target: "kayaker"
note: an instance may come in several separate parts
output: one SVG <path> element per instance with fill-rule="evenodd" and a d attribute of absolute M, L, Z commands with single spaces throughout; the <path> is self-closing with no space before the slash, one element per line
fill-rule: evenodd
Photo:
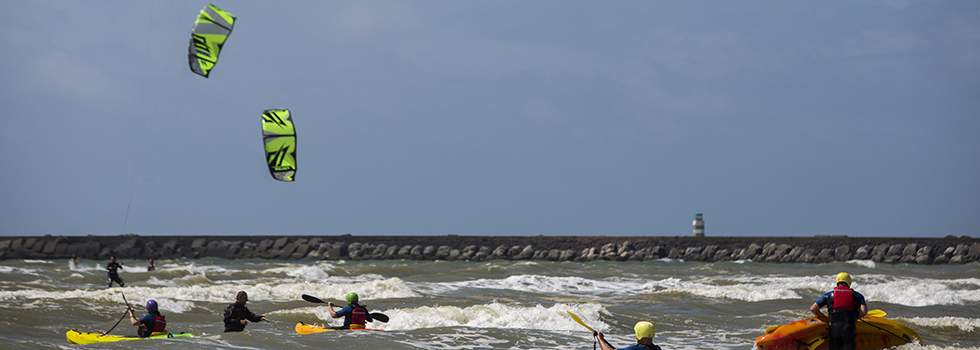
<path fill-rule="evenodd" d="M 828 345 L 830 350 L 855 350 L 857 341 L 856 324 L 857 320 L 865 316 L 868 312 L 866 301 L 863 295 L 850 288 L 852 281 L 851 277 L 845 272 L 840 272 L 835 279 L 837 287 L 826 293 L 810 307 L 810 311 L 817 317 L 828 317 L 819 310 L 826 305 L 829 314 L 829 329 L 830 337 Z"/>
<path fill-rule="evenodd" d="M 341 327 L 336 327 L 336 329 L 364 329 L 367 322 L 372 322 L 373 320 L 366 307 L 363 306 L 358 303 L 359 299 L 358 295 L 352 291 L 345 296 L 348 305 L 340 310 L 335 312 L 334 309 L 335 304 L 328 302 L 329 312 L 332 318 L 345 317 L 344 325 Z"/>
<path fill-rule="evenodd" d="M 240 291 L 236 296 L 236 302 L 229 305 L 224 312 L 224 318 L 225 332 L 242 332 L 248 323 L 248 321 L 255 322 L 263 321 L 272 322 L 264 316 L 253 314 L 246 306 L 248 299 L 247 293 L 244 291 Z"/>
<path fill-rule="evenodd" d="M 604 338 L 604 334 L 601 332 L 596 332 L 596 336 L 602 350 L 661 350 L 661 348 L 653 343 L 652 339 L 655 335 L 655 327 L 651 322 L 643 321 L 639 321 L 634 327 L 635 334 L 638 340 L 636 345 L 629 346 L 624 348 L 617 349 L 611 346 Z"/>
<path fill-rule="evenodd" d="M 122 264 L 117 262 L 116 257 L 114 255 L 110 257 L 110 261 L 105 268 L 108 272 L 108 276 L 109 282 L 108 288 L 112 287 L 113 282 L 117 282 L 120 287 L 124 287 L 124 283 L 121 279 L 118 274 L 118 269 L 124 268 Z"/>
<path fill-rule="evenodd" d="M 159 332 L 166 332 L 166 325 L 167 323 L 164 316 L 158 311 L 158 306 L 156 300 L 148 300 L 145 306 L 148 314 L 139 319 L 136 319 L 132 309 L 129 309 L 129 313 L 132 325 L 139 325 L 138 334 L 141 337 L 148 337 L 154 333 Z"/>
<path fill-rule="evenodd" d="M 155 270 L 155 266 L 152 258 L 148 260 L 147 272 L 148 271 L 154 271 Z"/>

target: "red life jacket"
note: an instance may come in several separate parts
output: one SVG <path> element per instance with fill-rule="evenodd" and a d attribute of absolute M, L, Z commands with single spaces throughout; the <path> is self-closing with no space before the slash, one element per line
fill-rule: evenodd
<path fill-rule="evenodd" d="M 163 316 L 159 314 L 155 315 L 155 321 L 153 329 L 153 332 L 164 332 L 166 329 L 166 325 L 167 323 L 164 316 Z"/>
<path fill-rule="evenodd" d="M 855 311 L 854 304 L 853 290 L 845 285 L 841 285 L 833 289 L 832 299 L 833 303 L 831 311 Z"/>
<path fill-rule="evenodd" d="M 351 313 L 351 325 L 360 325 L 362 326 L 366 324 L 367 310 L 359 305 L 355 305 Z"/>
<path fill-rule="evenodd" d="M 147 337 L 156 332 L 166 332 L 166 323 L 165 317 L 158 313 L 156 314 L 152 314 L 154 317 L 154 321 L 152 324 L 152 329 L 148 328 L 141 324 L 139 330 L 141 334 L 140 335 L 144 337 Z"/>

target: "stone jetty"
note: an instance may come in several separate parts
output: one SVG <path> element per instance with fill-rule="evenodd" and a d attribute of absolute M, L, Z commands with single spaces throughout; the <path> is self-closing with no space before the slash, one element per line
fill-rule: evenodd
<path fill-rule="evenodd" d="M 105 260 L 114 255 L 121 259 L 161 259 L 196 258 L 310 260 L 376 260 L 389 259 L 465 261 L 509 260 L 582 261 L 648 261 L 666 258 L 679 260 L 708 262 L 749 260 L 767 263 L 820 263 L 836 261 L 867 260 L 889 264 L 962 264 L 980 261 L 980 240 L 968 236 L 936 238 L 897 238 L 830 236 L 800 237 L 674 237 L 652 236 L 395 236 L 160 236 L 145 237 L 134 235 L 108 236 L 48 236 L 39 237 L 0 237 L 0 259 L 66 259 L 72 256 L 92 260 Z"/>

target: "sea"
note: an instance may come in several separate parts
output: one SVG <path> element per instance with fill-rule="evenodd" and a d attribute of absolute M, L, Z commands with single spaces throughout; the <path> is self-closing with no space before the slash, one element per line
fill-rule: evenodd
<path fill-rule="evenodd" d="M 754 349 L 754 340 L 768 328 L 811 316 L 808 307 L 832 286 L 835 274 L 844 270 L 853 276 L 855 290 L 865 295 L 870 309 L 879 309 L 916 331 L 925 345 L 905 344 L 894 350 L 980 349 L 980 265 L 896 265 L 857 261 L 816 264 L 777 264 L 746 261 L 706 263 L 667 259 L 641 262 L 608 262 L 493 261 L 483 262 L 390 260 L 364 261 L 319 261 L 231 260 L 209 259 L 156 260 L 156 270 L 147 272 L 145 260 L 125 260 L 120 275 L 126 286 L 108 288 L 104 261 L 80 260 L 76 265 L 66 260 L 0 260 L 0 349 L 10 349 L 448 349 L 595 349 L 593 333 L 571 318 L 568 311 L 578 315 L 586 325 L 604 333 L 611 344 L 621 348 L 636 343 L 632 328 L 637 321 L 648 320 L 656 325 L 655 343 L 666 349 Z M 138 310 L 152 298 L 168 320 L 168 331 L 194 333 L 196 338 L 136 340 L 104 344 L 69 345 L 66 331 L 97 332 L 115 327 L 110 334 L 131 335 L 137 331 L 124 316 L 128 303 Z M 343 298 L 348 292 L 358 292 L 363 306 L 390 317 L 388 323 L 374 322 L 367 326 L 384 332 L 346 331 L 300 335 L 293 330 L 298 322 L 342 325 L 341 320 L 330 319 L 327 305 L 304 301 L 301 296 L 306 294 L 344 305 Z M 243 333 L 223 333 L 222 313 L 240 291 L 248 292 L 250 310 L 272 321 L 249 324 Z"/>

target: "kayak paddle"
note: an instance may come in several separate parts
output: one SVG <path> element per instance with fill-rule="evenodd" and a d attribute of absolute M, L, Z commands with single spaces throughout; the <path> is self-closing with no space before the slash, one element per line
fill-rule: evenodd
<path fill-rule="evenodd" d="M 590 331 L 595 335 L 597 332 L 592 328 L 587 325 L 576 315 L 570 311 L 566 310 L 567 313 L 578 323 L 586 328 Z"/>
<path fill-rule="evenodd" d="M 129 311 L 133 309 L 126 299 L 123 293 L 121 292 L 119 293 L 122 294 L 122 295 L 127 305 L 128 309 L 125 311 L 123 316 L 118 320 L 116 324 L 107 331 L 104 332 L 103 335 L 108 335 L 108 333 L 112 331 L 129 313 Z"/>
<path fill-rule="evenodd" d="M 578 323 L 586 328 L 593 333 L 594 340 L 598 339 L 597 335 L 599 333 L 584 323 L 579 317 L 570 311 L 566 310 L 567 313 Z M 603 340 L 604 342 L 612 348 L 615 348 L 604 339 Z M 594 350 L 596 346 L 596 342 L 594 342 Z"/>
<path fill-rule="evenodd" d="M 385 323 L 389 322 L 390 318 L 386 315 L 381 313 L 370 313 L 369 315 L 375 320 Z M 328 303 L 320 299 L 311 295 L 303 294 L 301 298 L 308 302 L 325 304 Z"/>

